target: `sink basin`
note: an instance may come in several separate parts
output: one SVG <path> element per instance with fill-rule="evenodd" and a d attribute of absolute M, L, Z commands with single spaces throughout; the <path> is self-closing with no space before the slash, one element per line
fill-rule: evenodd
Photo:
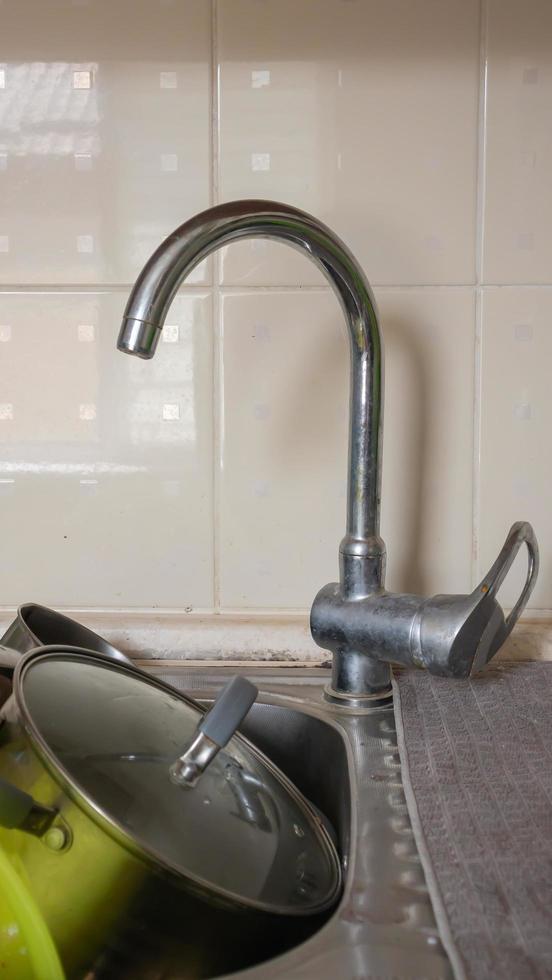
<path fill-rule="evenodd" d="M 346 743 L 337 729 L 316 717 L 295 707 L 263 702 L 255 704 L 239 729 L 280 768 L 300 790 L 328 819 L 336 835 L 336 842 L 343 866 L 347 864 L 350 841 L 351 813 L 351 786 Z"/>
<path fill-rule="evenodd" d="M 322 693 L 329 674 L 321 669 L 290 669 L 263 668 L 255 673 L 244 671 L 258 686 L 261 694 L 241 727 L 241 732 L 265 752 L 332 823 L 343 867 L 344 891 L 336 908 L 322 916 L 280 921 L 278 928 L 252 920 L 251 941 L 247 949 L 234 947 L 226 912 L 206 909 L 204 921 L 197 926 L 214 940 L 205 944 L 209 954 L 198 961 L 190 950 L 178 948 L 178 901 L 175 896 L 174 922 L 168 909 L 160 910 L 159 919 L 143 925 L 140 936 L 107 959 L 97 978 L 142 980 L 222 977 L 299 980 L 367 980 L 378 977 L 411 980 L 451 980 L 453 974 L 440 940 L 408 816 L 401 780 L 392 707 L 364 710 L 345 709 L 325 702 Z M 235 668 L 165 668 L 157 663 L 150 671 L 177 688 L 209 704 Z"/>

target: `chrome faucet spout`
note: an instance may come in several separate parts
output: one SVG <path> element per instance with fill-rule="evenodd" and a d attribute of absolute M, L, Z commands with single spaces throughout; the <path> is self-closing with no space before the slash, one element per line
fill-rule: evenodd
<path fill-rule="evenodd" d="M 244 200 L 210 208 L 181 225 L 155 251 L 140 274 L 127 303 L 117 345 L 120 351 L 144 358 L 153 357 L 168 310 L 178 288 L 195 267 L 213 251 L 235 241 L 255 237 L 279 240 L 306 253 L 325 275 L 339 299 L 347 323 L 350 346 L 350 408 L 348 486 L 346 532 L 339 549 L 340 582 L 327 585 L 316 595 L 311 612 L 311 632 L 316 644 L 333 653 L 333 672 L 327 697 L 341 704 L 367 704 L 387 696 L 390 690 L 390 663 L 414 664 L 446 677 L 465 677 L 485 664 L 498 650 L 514 626 L 531 593 L 538 571 L 538 549 L 532 526 L 522 521 L 513 526 L 498 558 L 484 581 L 469 595 L 423 597 L 389 594 L 384 589 L 385 547 L 379 533 L 382 446 L 383 352 L 376 304 L 364 272 L 343 242 L 323 222 L 291 206 L 268 201 Z M 528 550 L 528 573 L 524 588 L 510 615 L 506 618 L 495 596 L 522 543 Z"/>
<path fill-rule="evenodd" d="M 339 550 L 343 593 L 351 597 L 367 595 L 384 587 L 385 548 L 379 536 L 382 436 L 383 374 L 382 345 L 375 301 L 363 271 L 345 244 L 324 224 L 306 213 L 286 205 L 268 201 L 246 200 L 217 206 L 199 214 L 179 227 L 158 247 L 141 272 L 128 300 L 118 341 L 119 350 L 144 358 L 151 358 L 155 352 L 165 318 L 177 289 L 199 263 L 214 251 L 232 242 L 248 238 L 266 238 L 285 242 L 308 255 L 326 276 L 338 296 L 347 322 L 351 355 L 348 498 L 346 533 Z"/>

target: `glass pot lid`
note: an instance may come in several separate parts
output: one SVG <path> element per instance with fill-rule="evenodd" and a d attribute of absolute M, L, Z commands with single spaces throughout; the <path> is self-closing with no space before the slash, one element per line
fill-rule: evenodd
<path fill-rule="evenodd" d="M 244 738 L 236 734 L 210 764 L 193 789 L 176 785 L 168 775 L 171 766 L 189 743 L 204 713 L 200 706 L 167 685 L 141 671 L 88 652 L 61 652 L 52 649 L 27 656 L 16 676 L 15 693 L 27 730 L 44 760 L 91 816 L 132 850 L 153 863 L 180 876 L 191 888 L 248 906 L 279 913 L 299 915 L 318 911 L 331 905 L 340 890 L 340 868 L 335 849 L 319 818 L 292 784 Z"/>

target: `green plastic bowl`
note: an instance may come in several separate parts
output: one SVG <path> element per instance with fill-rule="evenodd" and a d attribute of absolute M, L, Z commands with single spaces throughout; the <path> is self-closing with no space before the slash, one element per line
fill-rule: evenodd
<path fill-rule="evenodd" d="M 65 980 L 65 975 L 51 935 L 37 905 L 24 882 L 4 851 L 0 847 L 0 977 L 9 980 Z"/>

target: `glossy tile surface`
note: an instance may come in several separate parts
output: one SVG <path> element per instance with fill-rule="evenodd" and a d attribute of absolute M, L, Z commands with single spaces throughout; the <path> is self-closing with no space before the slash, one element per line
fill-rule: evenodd
<path fill-rule="evenodd" d="M 468 283 L 474 281 L 478 72 L 479 66 L 479 4 L 474 0 L 408 0 L 348 2 L 341 0 L 280 0 L 275 4 L 250 0 L 219 0 L 220 118 L 220 199 L 255 197 L 282 200 L 312 212 L 334 227 L 357 255 L 374 283 Z M 276 246 L 246 243 L 227 251 L 223 268 L 226 284 L 295 284 L 321 281 L 305 259 Z"/>
<path fill-rule="evenodd" d="M 348 350 L 343 319 L 334 297 L 328 292 L 227 293 L 223 300 L 224 430 L 221 478 L 220 543 L 221 606 L 229 608 L 308 608 L 318 588 L 337 577 L 337 549 L 344 532 L 348 398 Z M 389 550 L 388 585 L 394 590 L 457 591 L 469 589 L 471 546 L 471 485 L 474 309 L 471 290 L 381 291 L 378 295 L 386 349 L 387 375 L 382 530 Z"/>
<path fill-rule="evenodd" d="M 550 608 L 552 589 L 552 515 L 550 505 L 550 488 L 552 484 L 552 443 L 550 437 L 552 418 L 550 391 L 550 366 L 552 362 L 552 289 L 507 288 L 485 290 L 483 306 L 481 418 L 480 524 L 479 528 L 481 576 L 496 557 L 510 524 L 519 519 L 531 520 L 537 535 L 541 552 L 540 575 L 529 605 L 534 609 Z M 521 588 L 526 568 L 526 556 L 522 554 L 500 592 L 504 602 L 512 606 Z"/>
<path fill-rule="evenodd" d="M 144 363 L 115 353 L 115 339 L 127 292 L 148 255 L 170 230 L 214 201 L 256 197 L 279 199 L 313 212 L 343 236 L 376 286 L 387 352 L 382 527 L 388 547 L 388 587 L 425 593 L 467 590 L 471 585 L 474 541 L 481 575 L 495 556 L 513 519 L 534 520 L 544 558 L 532 608 L 552 611 L 552 573 L 548 557 L 551 405 L 547 390 L 552 282 L 552 139 L 552 6 L 543 0 L 120 0 L 0 0 L 0 492 L 4 514 L 0 606 L 32 599 L 72 607 L 269 610 L 307 609 L 320 585 L 337 576 L 337 547 L 344 532 L 349 354 L 342 315 L 323 278 L 306 256 L 267 242 L 241 243 L 196 271 L 171 310 L 156 360 Z M 476 295 L 481 297 L 482 347 L 473 349 Z M 504 588 L 505 601 L 519 588 L 515 578 Z"/>
<path fill-rule="evenodd" d="M 0 571 L 0 604 L 7 605 L 33 600 L 56 606 L 208 607 L 212 605 L 211 338 L 211 303 L 206 294 L 180 295 L 173 304 L 165 337 L 155 361 L 140 361 L 115 352 L 115 339 L 126 294 L 104 293 L 0 294 L 0 437 L 2 444 L 0 487 L 4 559 Z"/>
<path fill-rule="evenodd" d="M 386 365 L 382 499 L 382 532 L 388 548 L 387 588 L 426 595 L 469 591 L 471 579 L 472 524 L 473 428 L 475 304 L 472 290 L 460 288 L 445 290 L 376 291 L 384 339 Z"/>
<path fill-rule="evenodd" d="M 484 280 L 488 283 L 547 283 L 551 281 L 552 231 L 552 196 L 550 178 L 552 167 L 552 138 L 550 124 L 550 108 L 552 100 L 552 4 L 547 0 L 488 0 L 487 47 L 488 81 L 487 85 Z"/>
<path fill-rule="evenodd" d="M 3 0 L 0 13 L 2 34 L 0 105 L 0 283 L 131 283 L 153 248 L 180 222 L 208 205 L 210 197 L 210 5 L 202 0 L 180 0 L 175 4 L 146 0 L 96 0 L 86 3 L 45 0 Z M 196 281 L 206 274 L 204 269 L 196 274 Z"/>

